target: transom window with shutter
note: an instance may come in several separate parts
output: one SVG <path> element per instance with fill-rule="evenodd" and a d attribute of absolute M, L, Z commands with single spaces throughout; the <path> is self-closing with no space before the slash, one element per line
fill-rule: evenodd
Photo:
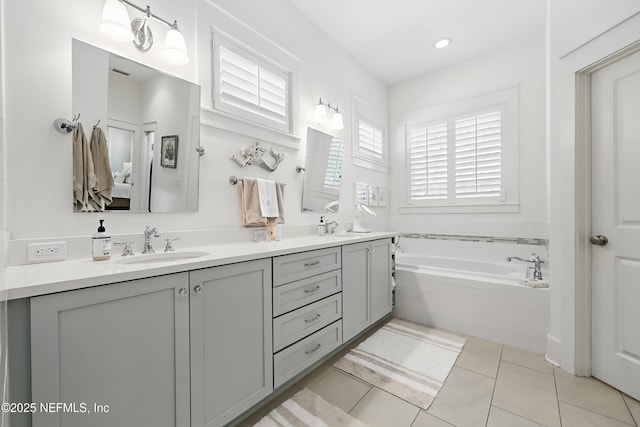
<path fill-rule="evenodd" d="M 380 161 L 384 158 L 383 133 L 383 129 L 373 125 L 362 119 L 358 120 L 358 142 L 359 154 L 364 157 L 367 157 L 375 160 Z"/>
<path fill-rule="evenodd" d="M 214 108 L 218 110 L 274 128 L 289 133 L 291 129 L 290 98 L 290 74 L 286 71 L 280 69 L 275 65 L 226 39 L 214 33 Z"/>
<path fill-rule="evenodd" d="M 409 179 L 409 203 L 427 203 L 431 201 L 453 204 L 464 203 L 464 199 L 491 200 L 503 200 L 502 145 L 502 109 L 496 109 L 483 112 L 448 118 L 441 121 L 427 124 L 408 126 L 406 134 L 407 140 Z"/>

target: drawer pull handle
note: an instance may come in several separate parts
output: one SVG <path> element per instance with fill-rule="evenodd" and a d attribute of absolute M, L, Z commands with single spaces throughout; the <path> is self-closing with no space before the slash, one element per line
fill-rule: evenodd
<path fill-rule="evenodd" d="M 309 267 L 314 266 L 320 264 L 320 260 L 317 260 L 309 263 L 305 263 L 304 265 L 305 267 Z"/>
<path fill-rule="evenodd" d="M 319 342 L 315 347 L 309 350 L 305 351 L 305 354 L 309 355 L 315 352 L 321 348 L 321 344 Z"/>
<path fill-rule="evenodd" d="M 316 321 L 321 317 L 320 313 L 317 313 L 316 315 L 311 318 L 305 320 L 305 323 L 311 323 Z"/>
<path fill-rule="evenodd" d="M 186 288 L 180 288 L 178 292 L 179 296 L 184 298 L 185 297 L 188 295 L 188 292 Z"/>
<path fill-rule="evenodd" d="M 319 289 L 320 291 L 320 285 L 316 285 L 316 287 L 311 289 L 305 289 L 304 293 L 313 293 L 318 291 Z"/>
<path fill-rule="evenodd" d="M 202 293 L 202 285 L 197 285 L 195 286 L 194 287 L 194 292 L 195 294 L 199 294 Z"/>

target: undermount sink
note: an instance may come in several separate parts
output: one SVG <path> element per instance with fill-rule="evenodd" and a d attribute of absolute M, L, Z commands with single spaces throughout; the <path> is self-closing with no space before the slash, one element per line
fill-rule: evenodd
<path fill-rule="evenodd" d="M 123 264 L 142 264 L 157 263 L 180 260 L 185 260 L 197 258 L 209 255 L 209 252 L 203 251 L 178 251 L 176 252 L 166 252 L 150 254 L 139 255 L 128 257 L 122 257 L 115 261 L 116 263 Z"/>

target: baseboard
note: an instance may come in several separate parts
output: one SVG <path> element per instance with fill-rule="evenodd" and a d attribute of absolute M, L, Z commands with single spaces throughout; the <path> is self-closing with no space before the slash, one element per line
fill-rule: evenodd
<path fill-rule="evenodd" d="M 550 363 L 560 368 L 561 352 L 561 341 L 547 333 L 547 350 L 545 355 L 545 359 Z"/>

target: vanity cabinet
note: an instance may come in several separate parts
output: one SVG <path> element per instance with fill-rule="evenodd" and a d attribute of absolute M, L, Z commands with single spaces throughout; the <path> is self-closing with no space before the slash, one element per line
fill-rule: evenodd
<path fill-rule="evenodd" d="M 188 272 L 169 275 L 35 297 L 30 301 L 31 331 L 32 401 L 37 404 L 64 403 L 76 405 L 65 409 L 53 407 L 53 412 L 35 411 L 32 415 L 33 427 L 136 426 L 188 426 L 190 422 L 189 357 L 189 317 Z M 90 413 L 74 413 L 69 411 L 83 411 L 82 403 Z"/>
<path fill-rule="evenodd" d="M 274 348 L 273 360 L 274 372 L 274 388 L 280 386 L 324 357 L 342 344 L 342 277 L 341 268 L 342 260 L 340 247 L 329 248 L 275 257 L 273 261 L 274 269 L 273 309 L 274 313 L 273 324 Z"/>
<path fill-rule="evenodd" d="M 342 247 L 342 266 L 343 286 L 342 290 L 343 308 L 343 338 L 345 342 L 353 337 L 392 311 L 391 249 L 391 239 L 382 239 L 368 242 L 350 244 Z"/>
<path fill-rule="evenodd" d="M 35 412 L 30 416 L 33 427 L 115 426 L 217 427 L 226 425 L 337 349 L 345 342 L 391 311 L 391 273 L 390 238 L 293 253 L 266 258 L 34 297 L 24 301 L 21 311 L 16 313 L 30 333 L 20 354 L 31 366 L 11 381 L 31 384 L 30 396 L 23 392 L 19 398 L 49 404 L 63 403 L 77 406 Z M 90 411 L 80 415 L 70 411 Z"/>
<path fill-rule="evenodd" d="M 272 280 L 271 259 L 263 259 L 190 272 L 191 378 L 191 426 L 198 427 L 223 426 L 273 392 L 272 344 L 272 305 L 271 296 Z"/>

